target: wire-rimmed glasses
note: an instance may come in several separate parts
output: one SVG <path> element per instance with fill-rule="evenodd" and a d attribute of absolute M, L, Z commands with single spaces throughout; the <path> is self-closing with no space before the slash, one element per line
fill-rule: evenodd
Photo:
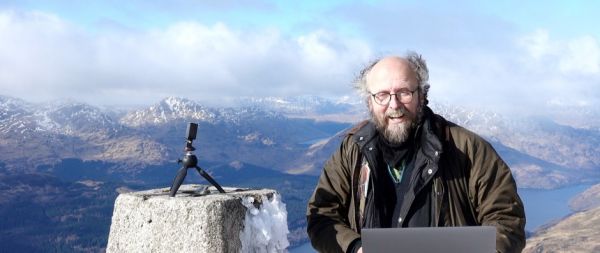
<path fill-rule="evenodd" d="M 384 92 L 386 91 L 375 93 L 371 93 L 371 95 L 376 103 L 380 105 L 388 105 L 391 100 L 392 96 L 396 96 L 400 103 L 407 104 L 411 102 L 413 97 L 413 95 L 418 89 L 413 90 L 413 91 L 407 89 L 403 89 L 396 93 Z"/>

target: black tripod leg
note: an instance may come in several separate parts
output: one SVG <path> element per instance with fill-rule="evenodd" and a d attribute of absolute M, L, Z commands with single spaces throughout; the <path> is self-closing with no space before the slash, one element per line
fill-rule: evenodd
<path fill-rule="evenodd" d="M 202 176 L 214 186 L 215 186 L 220 193 L 225 193 L 225 192 L 219 184 L 207 173 L 204 170 L 197 166 L 195 166 L 196 169 L 200 174 Z"/>
<path fill-rule="evenodd" d="M 173 182 L 173 184 L 170 190 L 170 196 L 173 197 L 175 196 L 177 192 L 184 180 L 187 174 L 187 168 L 184 166 L 179 170 L 177 175 Z"/>

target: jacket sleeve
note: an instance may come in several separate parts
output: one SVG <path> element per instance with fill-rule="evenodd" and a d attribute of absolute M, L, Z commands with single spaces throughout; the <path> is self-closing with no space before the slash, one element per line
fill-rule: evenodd
<path fill-rule="evenodd" d="M 349 211 L 351 205 L 352 193 L 351 187 L 353 167 L 356 161 L 356 152 L 349 152 L 353 145 L 350 136 L 347 136 L 339 148 L 326 163 L 314 192 L 308 203 L 307 212 L 307 231 L 313 247 L 320 252 L 346 252 L 353 241 L 361 236 L 350 227 Z"/>
<path fill-rule="evenodd" d="M 497 252 L 521 252 L 525 245 L 525 215 L 523 203 L 518 195 L 515 181 L 508 166 L 499 156 L 489 143 L 481 139 L 474 141 L 473 151 L 474 155 L 472 160 L 473 165 L 469 182 L 470 196 L 479 223 L 497 227 L 496 240 Z"/>

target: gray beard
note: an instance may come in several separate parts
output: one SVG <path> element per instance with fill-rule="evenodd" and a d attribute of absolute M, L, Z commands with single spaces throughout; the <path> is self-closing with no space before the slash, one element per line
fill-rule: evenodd
<path fill-rule="evenodd" d="M 410 134 L 415 127 L 413 122 L 412 121 L 410 122 L 406 122 L 401 124 L 394 128 L 386 127 L 383 132 L 384 137 L 391 143 L 394 144 L 399 144 L 403 143 L 409 138 Z"/>
<path fill-rule="evenodd" d="M 417 111 L 417 115 L 415 119 L 411 119 L 394 127 L 389 127 L 386 122 L 387 117 L 390 116 L 406 115 L 407 113 L 406 108 L 400 108 L 395 111 L 386 111 L 385 117 L 381 119 L 376 117 L 370 109 L 371 121 L 375 124 L 376 128 L 384 137 L 387 141 L 393 144 L 400 144 L 405 142 L 409 137 L 414 129 L 417 127 L 418 123 L 422 117 L 422 111 L 420 106 Z"/>

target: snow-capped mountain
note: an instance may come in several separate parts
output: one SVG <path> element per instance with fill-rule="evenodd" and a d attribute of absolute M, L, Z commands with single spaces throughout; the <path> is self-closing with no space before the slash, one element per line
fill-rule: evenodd
<path fill-rule="evenodd" d="M 274 97 L 254 98 L 250 97 L 240 98 L 239 102 L 242 106 L 257 107 L 262 108 L 266 110 L 278 112 L 290 117 L 307 117 L 322 120 L 331 120 L 350 123 L 358 121 L 366 117 L 367 113 L 362 101 L 345 97 L 335 99 L 331 99 L 315 96 L 301 96 L 297 97 Z"/>
<path fill-rule="evenodd" d="M 546 116 L 529 116 L 513 115 L 507 116 L 492 112 L 480 111 L 458 107 L 434 105 L 432 108 L 448 119 L 477 133 L 491 140 L 539 159 L 567 168 L 591 171 L 600 167 L 600 156 L 594 155 L 600 153 L 600 131 L 592 129 L 580 128 L 560 124 Z M 580 119 L 581 124 L 592 126 Z M 594 121 L 594 116 L 588 121 Z M 565 111 L 571 109 L 565 108 Z"/>
<path fill-rule="evenodd" d="M 283 118 L 282 114 L 254 105 L 235 108 L 212 108 L 204 106 L 194 101 L 183 98 L 172 97 L 168 97 L 158 103 L 147 108 L 133 111 L 128 113 L 119 120 L 121 124 L 132 127 L 137 127 L 153 125 L 160 125 L 175 121 L 184 120 L 214 124 L 221 123 L 241 124 L 246 120 L 252 120 L 258 118 Z"/>
<path fill-rule="evenodd" d="M 33 112 L 38 123 L 41 129 L 69 135 L 84 133 L 90 133 L 102 131 L 108 134 L 122 131 L 123 127 L 116 121 L 98 108 L 86 104 L 74 102 L 70 103 L 65 103 L 55 102 L 51 103 L 43 104 L 39 110 Z"/>
<path fill-rule="evenodd" d="M 288 114 L 297 114 L 320 113 L 324 114 L 341 113 L 346 113 L 351 110 L 357 103 L 351 103 L 347 98 L 333 99 L 329 99 L 316 96 L 299 96 L 297 97 L 266 97 L 262 98 L 246 97 L 240 99 L 240 103 L 244 106 L 256 106 L 273 111 L 277 111 Z"/>
<path fill-rule="evenodd" d="M 33 163 L 52 163 L 65 158 L 119 162 L 144 161 L 132 167 L 140 168 L 147 164 L 159 164 L 177 159 L 181 154 L 185 129 L 188 122 L 198 122 L 200 127 L 196 144 L 200 150 L 197 155 L 204 160 L 225 163 L 239 161 L 293 173 L 318 174 L 323 163 L 337 147 L 343 133 L 339 132 L 352 124 L 321 121 L 326 113 L 366 118 L 363 104 L 307 96 L 298 98 L 241 98 L 243 106 L 226 108 L 212 108 L 184 98 L 168 97 L 149 107 L 130 111 L 120 118 L 114 118 L 114 113 L 89 105 L 68 101 L 34 104 L 10 97 L 0 97 L 0 146 L 2 150 L 0 161 L 29 161 Z M 440 104 L 431 104 L 432 110 L 450 120 L 481 135 L 490 141 L 507 161 L 523 186 L 549 188 L 572 184 L 585 179 L 599 177 L 600 154 L 600 132 L 592 127 L 583 129 L 559 124 L 547 118 L 533 117 L 522 117 Z M 29 154 L 32 149 L 37 154 L 33 159 Z"/>
<path fill-rule="evenodd" d="M 203 149 L 198 155 L 204 160 L 225 162 L 236 160 L 286 170 L 286 162 L 302 154 L 306 140 L 326 137 L 334 132 L 321 129 L 319 125 L 334 125 L 338 123 L 320 123 L 303 119 L 289 119 L 281 113 L 262 109 L 256 106 L 231 108 L 209 108 L 189 99 L 169 97 L 147 108 L 129 112 L 119 119 L 113 118 L 114 114 L 93 106 L 80 103 L 62 101 L 42 104 L 34 104 L 3 96 L 0 102 L 2 116 L 0 130 L 2 139 L 0 146 L 4 152 L 0 156 L 0 161 L 19 163 L 27 159 L 34 165 L 53 163 L 65 158 L 79 158 L 83 160 L 97 160 L 115 162 L 127 162 L 129 167 L 138 168 L 147 164 L 159 164 L 180 157 L 187 123 L 196 122 L 200 124 L 197 145 Z M 26 150 L 35 150 L 36 155 L 33 161 Z"/>
<path fill-rule="evenodd" d="M 78 158 L 84 160 L 99 160 L 121 162 L 127 161 L 131 164 L 157 163 L 163 160 L 164 146 L 123 125 L 98 108 L 85 104 L 67 101 L 58 101 L 40 104 L 32 104 L 14 98 L 0 97 L 0 147 L 2 151 L 0 155 L 0 161 L 17 166 L 22 166 L 29 170 L 39 165 L 52 164 L 66 158 Z"/>
<path fill-rule="evenodd" d="M 28 103 L 23 100 L 15 98 L 0 95 L 0 120 L 6 120 L 23 113 L 27 112 L 30 108 L 29 109 Z"/>
<path fill-rule="evenodd" d="M 66 101 L 58 101 L 40 104 L 31 104 L 22 100 L 6 97 L 0 97 L 0 122 L 2 122 L 2 126 L 3 133 L 22 133 L 29 132 L 42 133 L 47 132 L 71 136 L 75 134 L 86 132 L 91 132 L 101 130 L 107 132 L 115 132 L 120 130 L 119 124 L 100 109 L 86 104 Z"/>
<path fill-rule="evenodd" d="M 132 127 L 136 127 L 153 124 L 163 124 L 174 120 L 185 119 L 209 122 L 214 122 L 216 117 L 215 113 L 211 111 L 207 108 L 193 101 L 183 98 L 169 97 L 150 107 L 149 108 L 130 112 L 119 120 L 122 124 Z"/>

